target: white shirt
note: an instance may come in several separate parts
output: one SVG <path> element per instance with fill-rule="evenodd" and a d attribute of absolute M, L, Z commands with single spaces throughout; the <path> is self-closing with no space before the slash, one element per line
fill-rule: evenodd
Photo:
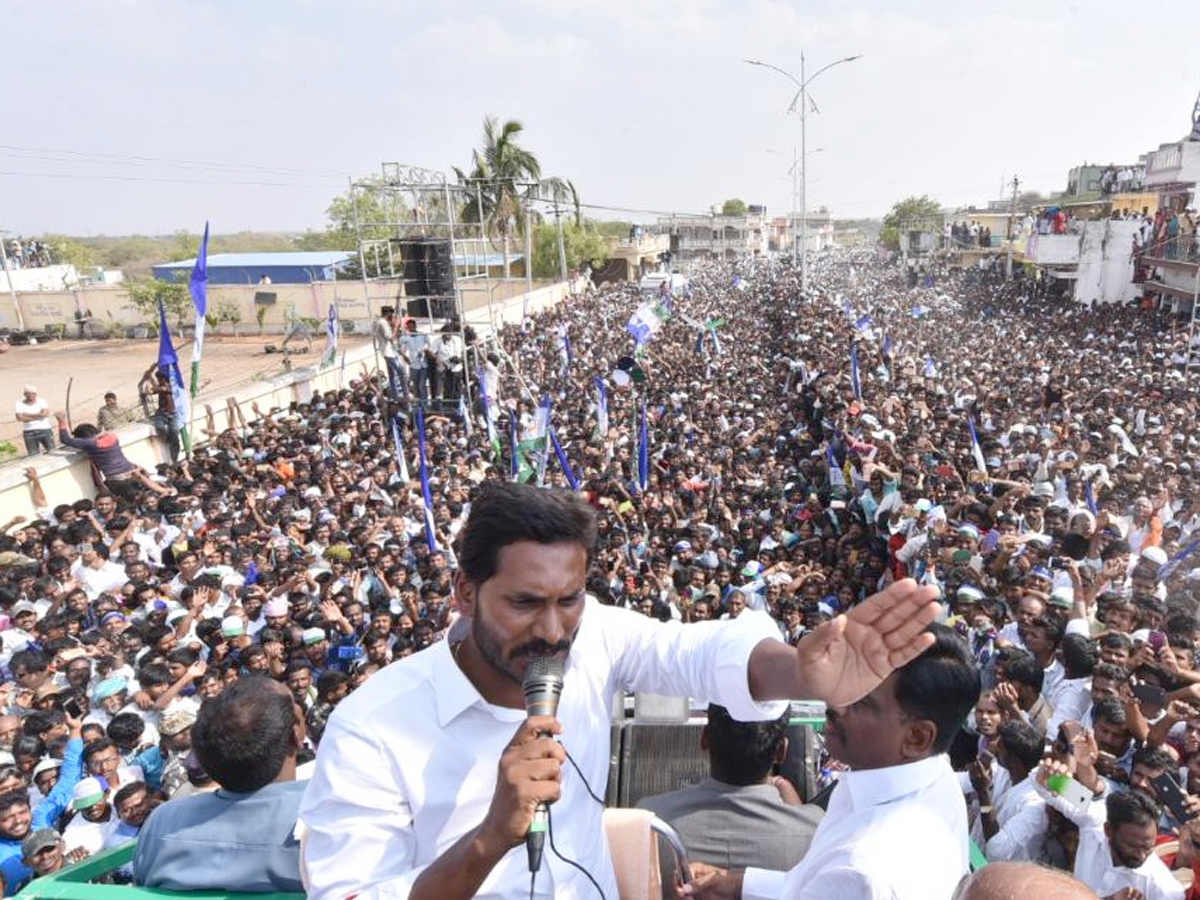
<path fill-rule="evenodd" d="M 447 640 L 384 668 L 338 706 L 321 740 L 316 769 L 301 806 L 300 818 L 305 830 L 303 863 L 309 900 L 404 899 L 423 870 L 484 819 L 494 793 L 499 758 L 526 715 L 523 711 L 488 705 L 454 662 Z M 739 720 L 762 720 L 782 714 L 783 703 L 759 704 L 750 697 L 746 668 L 751 649 L 764 639 L 779 640 L 778 630 L 767 615 L 747 611 L 732 622 L 660 623 L 621 608 L 603 606 L 590 597 L 567 666 L 558 714 L 564 730 L 561 739 L 595 793 L 602 796 L 609 773 L 611 701 L 618 690 L 648 691 L 721 703 Z M 562 797 L 552 808 L 553 841 L 562 855 L 579 863 L 595 878 L 608 898 L 617 898 L 617 887 L 602 825 L 602 805 L 592 799 L 569 763 L 563 770 Z M 596 892 L 586 878 L 547 850 L 536 880 L 535 896 L 594 900 Z M 480 887 L 477 898 L 528 898 L 530 882 L 525 849 L 519 845 L 502 858 Z"/>
<path fill-rule="evenodd" d="M 1065 670 L 1061 662 L 1054 658 L 1050 665 L 1044 668 L 1043 686 L 1041 693 L 1054 707 L 1053 701 L 1050 699 L 1057 694 L 1059 687 L 1065 676 Z"/>
<path fill-rule="evenodd" d="M 23 431 L 48 430 L 53 430 L 54 426 L 49 415 L 49 405 L 45 399 L 38 397 L 31 403 L 26 403 L 22 400 L 15 403 L 15 414 L 39 415 L 39 418 L 23 422 Z"/>
<path fill-rule="evenodd" d="M 958 781 L 945 754 L 904 765 L 844 773 L 831 797 L 828 808 L 802 861 L 779 880 L 780 874 L 752 868 L 745 870 L 742 900 L 782 897 L 788 900 L 923 900 L 949 898 L 969 869 L 967 809 Z"/>
<path fill-rule="evenodd" d="M 1047 737 L 1052 740 L 1057 737 L 1059 727 L 1063 722 L 1072 721 L 1081 722 L 1091 703 L 1091 677 L 1072 679 L 1065 678 L 1060 681 L 1053 696 L 1045 695 L 1053 710 L 1053 714 L 1047 725 Z"/>
<path fill-rule="evenodd" d="M 1032 773 L 1008 790 L 995 805 L 995 820 L 999 830 L 986 844 L 985 852 L 990 861 L 1039 862 L 1048 820 L 1045 803 L 1037 791 Z"/>
<path fill-rule="evenodd" d="M 72 568 L 71 572 L 74 578 L 78 581 L 90 600 L 94 601 L 101 593 L 117 591 L 127 583 L 128 579 L 124 566 L 106 559 L 99 568 L 90 567 L 78 562 Z"/>
<path fill-rule="evenodd" d="M 63 832 L 62 836 L 66 852 L 79 848 L 85 849 L 89 855 L 95 854 L 102 849 L 108 836 L 120 823 L 116 810 L 110 810 L 108 822 L 93 822 L 85 819 L 81 813 L 73 817 Z"/>
<path fill-rule="evenodd" d="M 1106 803 L 1098 801 L 1091 802 L 1086 811 L 1082 811 L 1040 786 L 1036 788 L 1047 804 L 1060 812 L 1079 827 L 1079 840 L 1073 875 L 1102 897 L 1107 897 L 1126 887 L 1134 888 L 1142 892 L 1148 900 L 1182 900 L 1185 894 L 1184 888 L 1161 859 L 1152 852 L 1144 863 L 1136 869 L 1115 865 L 1112 860 L 1110 845 L 1104 831 L 1106 820 Z"/>

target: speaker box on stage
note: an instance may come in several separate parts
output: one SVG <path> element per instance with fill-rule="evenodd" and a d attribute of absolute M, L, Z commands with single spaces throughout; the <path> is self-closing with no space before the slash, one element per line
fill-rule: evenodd
<path fill-rule="evenodd" d="M 448 297 L 454 294 L 453 252 L 451 242 L 447 239 L 423 238 L 412 238 L 395 241 L 401 256 L 405 292 L 408 297 Z"/>
<path fill-rule="evenodd" d="M 453 297 L 422 297 L 411 299 L 406 302 L 406 311 L 409 316 L 421 319 L 430 318 L 446 320 L 454 318 L 455 314 Z"/>
<path fill-rule="evenodd" d="M 637 722 L 623 726 L 621 738 L 620 775 L 617 795 L 620 807 L 633 807 L 644 797 L 697 785 L 709 776 L 708 756 L 700 749 L 700 732 L 703 724 L 641 724 Z"/>
<path fill-rule="evenodd" d="M 802 798 L 807 802 L 817 793 L 817 779 L 819 772 L 820 750 L 814 729 L 810 725 L 790 724 L 787 729 L 788 749 L 780 768 L 780 773 L 789 779 L 798 789 Z"/>

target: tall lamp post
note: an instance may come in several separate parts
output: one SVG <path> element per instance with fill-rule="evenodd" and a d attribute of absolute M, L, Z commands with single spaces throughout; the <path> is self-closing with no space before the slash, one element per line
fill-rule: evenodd
<path fill-rule="evenodd" d="M 801 294 L 805 294 L 807 285 L 807 258 L 806 167 L 806 122 L 808 109 L 811 101 L 808 91 L 809 84 L 824 72 L 835 66 L 860 59 L 863 55 L 859 54 L 839 59 L 825 65 L 810 76 L 806 75 L 805 55 L 802 50 L 800 77 L 772 64 L 757 60 L 747 59 L 743 61 L 748 64 L 773 70 L 788 78 L 798 88 L 786 112 L 796 113 L 798 102 L 801 122 L 800 179 L 801 183 L 800 194 L 801 283 Z"/>

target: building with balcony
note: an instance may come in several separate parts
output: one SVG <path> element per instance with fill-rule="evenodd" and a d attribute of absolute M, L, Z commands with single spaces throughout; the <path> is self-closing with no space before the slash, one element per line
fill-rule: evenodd
<path fill-rule="evenodd" d="M 668 235 L 673 264 L 684 271 L 697 260 L 732 260 L 742 257 L 765 256 L 769 251 L 771 228 L 765 207 L 751 206 L 744 215 L 677 215 L 659 218 L 657 224 L 658 233 Z"/>
<path fill-rule="evenodd" d="M 1200 287 L 1200 260 L 1185 239 L 1177 238 L 1172 241 L 1151 241 L 1138 258 L 1137 281 L 1147 297 L 1158 301 L 1162 307 L 1177 313 L 1194 314 Z M 1180 215 L 1195 207 L 1196 184 L 1200 182 L 1200 141 L 1189 138 L 1177 142 L 1165 144 L 1147 154 L 1146 189 L 1157 191 L 1159 207 L 1165 215 Z"/>

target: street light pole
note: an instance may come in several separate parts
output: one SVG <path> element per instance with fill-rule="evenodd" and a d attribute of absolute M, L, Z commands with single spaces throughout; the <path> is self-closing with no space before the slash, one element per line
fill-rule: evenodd
<path fill-rule="evenodd" d="M 858 54 L 833 61 L 814 72 L 812 76 L 807 76 L 805 55 L 801 50 L 801 70 L 800 79 L 778 66 L 757 60 L 747 59 L 743 60 L 748 64 L 770 69 L 784 75 L 797 86 L 797 90 L 787 110 L 790 114 L 796 112 L 796 103 L 800 102 L 801 134 L 800 167 L 801 188 L 800 192 L 801 280 L 801 295 L 805 293 L 807 285 L 807 264 L 806 167 L 806 121 L 809 104 L 807 89 L 809 84 L 824 72 L 835 66 L 860 59 L 862 55 Z"/>

